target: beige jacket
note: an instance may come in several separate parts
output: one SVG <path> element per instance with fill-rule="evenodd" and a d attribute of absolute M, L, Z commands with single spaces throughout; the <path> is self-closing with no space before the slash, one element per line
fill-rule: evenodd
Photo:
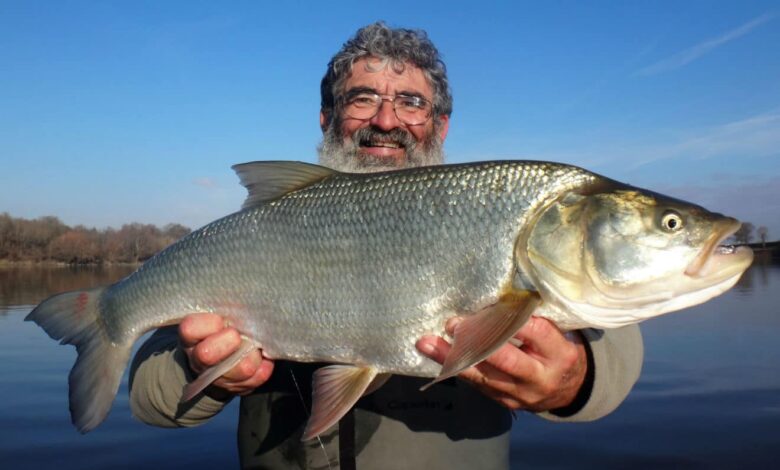
<path fill-rule="evenodd" d="M 509 469 L 509 432 L 512 422 L 511 413 L 460 380 L 450 379 L 422 393 L 418 388 L 428 380 L 406 377 L 394 377 L 382 388 L 361 400 L 355 408 L 354 452 L 358 468 L 407 468 L 446 469 L 458 468 Z M 299 441 L 309 405 L 311 373 L 317 366 L 278 362 L 271 380 L 251 395 L 242 398 L 239 422 L 238 444 L 242 466 L 248 468 L 323 468 L 339 463 L 339 428 L 335 427 L 319 439 L 305 443 Z M 204 395 L 185 405 L 178 404 L 184 385 L 193 378 L 184 354 L 177 346 L 178 340 L 174 327 L 159 330 L 144 343 L 133 361 L 130 378 L 130 404 L 133 414 L 143 422 L 160 427 L 189 427 L 205 423 L 227 404 Z M 643 358 L 643 344 L 639 329 L 636 325 L 613 330 L 583 330 L 590 353 L 590 390 L 584 390 L 583 405 L 565 416 L 541 412 L 540 417 L 550 420 L 575 422 L 595 420 L 612 412 L 625 398 L 640 375 Z"/>

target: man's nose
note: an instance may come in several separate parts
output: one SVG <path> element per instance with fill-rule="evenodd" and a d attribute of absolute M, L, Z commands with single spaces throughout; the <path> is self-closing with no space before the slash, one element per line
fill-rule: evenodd
<path fill-rule="evenodd" d="M 396 116 L 392 101 L 383 100 L 375 116 L 370 121 L 371 124 L 376 127 L 385 131 L 388 131 L 402 126 L 402 124 Z"/>

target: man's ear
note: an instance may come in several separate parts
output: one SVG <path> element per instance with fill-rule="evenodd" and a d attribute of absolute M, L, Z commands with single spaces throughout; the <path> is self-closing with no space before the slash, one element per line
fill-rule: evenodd
<path fill-rule="evenodd" d="M 322 132 L 325 132 L 329 124 L 330 118 L 326 112 L 322 110 L 320 112 L 320 125 Z"/>
<path fill-rule="evenodd" d="M 443 114 L 437 117 L 438 121 L 437 132 L 438 132 L 442 142 L 445 140 L 448 132 L 449 124 L 449 115 Z"/>

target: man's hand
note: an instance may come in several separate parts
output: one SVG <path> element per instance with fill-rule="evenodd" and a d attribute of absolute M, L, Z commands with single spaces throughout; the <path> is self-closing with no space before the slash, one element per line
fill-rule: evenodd
<path fill-rule="evenodd" d="M 200 313 L 187 316 L 179 325 L 179 336 L 182 347 L 188 358 L 190 367 L 196 374 L 200 374 L 208 368 L 224 360 L 237 350 L 241 342 L 240 335 L 235 328 L 225 326 L 225 320 L 219 315 L 208 313 Z M 223 399 L 230 395 L 246 395 L 269 379 L 273 369 L 273 361 L 263 358 L 260 350 L 255 349 L 245 356 L 238 364 L 225 374 L 213 382 L 205 392 L 215 398 Z"/>
<path fill-rule="evenodd" d="M 523 342 L 520 348 L 507 343 L 482 362 L 462 372 L 459 377 L 473 384 L 490 398 L 513 410 L 522 409 L 534 412 L 547 411 L 566 407 L 574 401 L 585 379 L 587 368 L 587 355 L 580 333 L 563 334 L 551 321 L 537 317 L 532 317 L 513 337 Z M 439 336 L 423 336 L 417 343 L 417 347 L 423 354 L 442 364 L 452 345 Z M 454 318 L 446 323 L 446 331 L 452 335 L 458 319 Z"/>

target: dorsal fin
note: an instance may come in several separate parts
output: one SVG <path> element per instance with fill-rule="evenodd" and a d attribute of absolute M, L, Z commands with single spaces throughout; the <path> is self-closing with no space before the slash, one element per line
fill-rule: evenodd
<path fill-rule="evenodd" d="M 242 209 L 253 207 L 278 198 L 288 193 L 305 187 L 315 183 L 330 175 L 338 173 L 337 171 L 326 167 L 302 162 L 284 161 L 256 161 L 232 166 L 232 168 L 239 176 L 241 184 L 247 189 L 249 194 L 243 204 Z"/>

